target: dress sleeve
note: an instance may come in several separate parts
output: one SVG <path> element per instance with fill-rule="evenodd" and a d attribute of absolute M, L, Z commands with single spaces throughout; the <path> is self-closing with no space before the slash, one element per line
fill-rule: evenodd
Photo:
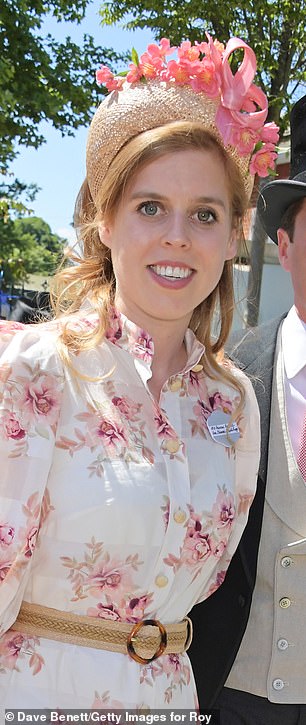
<path fill-rule="evenodd" d="M 15 620 L 19 610 L 29 575 L 37 538 L 48 499 L 47 481 L 53 454 L 57 422 L 60 414 L 64 381 L 63 368 L 57 352 L 54 333 L 39 325 L 16 328 L 6 324 L 0 331 L 0 632 L 5 632 Z"/>

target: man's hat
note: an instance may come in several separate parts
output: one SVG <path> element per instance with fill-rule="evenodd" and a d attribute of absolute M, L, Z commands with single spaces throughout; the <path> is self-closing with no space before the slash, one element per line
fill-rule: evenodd
<path fill-rule="evenodd" d="M 289 179 L 278 180 L 268 183 L 262 190 L 258 200 L 257 206 L 261 221 L 266 232 L 271 239 L 277 244 L 277 229 L 280 227 L 282 218 L 285 212 L 290 205 L 306 196 L 306 94 L 293 106 L 290 116 L 291 140 L 291 171 Z"/>

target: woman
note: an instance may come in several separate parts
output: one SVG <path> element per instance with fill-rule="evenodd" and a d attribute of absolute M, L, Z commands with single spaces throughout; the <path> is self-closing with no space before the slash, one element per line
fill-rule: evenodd
<path fill-rule="evenodd" d="M 191 635 L 187 614 L 194 603 L 208 597 L 221 584 L 246 522 L 254 492 L 259 453 L 258 410 L 249 381 L 222 358 L 221 352 L 231 324 L 233 307 L 232 266 L 256 167 L 264 175 L 268 161 L 273 164 L 276 128 L 265 125 L 266 97 L 252 84 L 255 67 L 254 53 L 241 41 L 231 40 L 226 49 L 209 39 L 208 43 L 180 45 L 178 62 L 165 59 L 173 51 L 166 40 L 151 47 L 131 69 L 124 84 L 103 67 L 98 76 L 115 90 L 99 107 L 92 122 L 87 145 L 87 177 L 78 199 L 75 218 L 84 250 L 78 261 L 59 272 L 59 306 L 58 320 L 20 330 L 4 329 L 1 365 L 1 584 L 0 588 L 1 640 L 0 700 L 5 707 L 40 708 L 195 708 L 197 700 L 187 650 Z M 235 48 L 244 48 L 244 62 L 233 78 L 227 59 Z M 211 326 L 217 310 L 220 318 L 214 338 Z"/>

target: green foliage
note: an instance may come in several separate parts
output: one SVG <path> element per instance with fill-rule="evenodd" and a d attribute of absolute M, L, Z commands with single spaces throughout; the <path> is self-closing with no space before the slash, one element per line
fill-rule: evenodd
<path fill-rule="evenodd" d="M 1 242 L 0 251 L 0 267 L 4 272 L 4 281 L 6 286 L 20 283 L 26 280 L 29 274 L 40 274 L 48 276 L 53 274 L 58 264 L 62 254 L 64 244 L 66 240 L 51 232 L 50 226 L 39 217 L 27 217 L 14 219 L 9 218 L 7 222 L 0 220 L 0 238 Z"/>
<path fill-rule="evenodd" d="M 11 217 L 18 217 L 22 215 L 31 213 L 31 210 L 26 204 L 31 203 L 34 199 L 38 190 L 39 190 L 36 184 L 31 184 L 27 185 L 16 178 L 10 183 L 4 181 L 0 185 L 0 219 L 5 223 L 7 223 Z M 20 197 L 25 197 L 25 204 L 20 201 Z"/>
<path fill-rule="evenodd" d="M 102 24 L 111 24 L 125 21 L 124 28 L 149 28 L 157 40 L 167 36 L 173 44 L 178 44 L 185 39 L 193 41 L 203 39 L 206 30 L 221 42 L 226 42 L 230 36 L 239 36 L 255 50 L 258 62 L 258 70 L 257 81 L 268 95 L 270 109 L 268 118 L 280 124 L 282 135 L 288 126 L 288 114 L 293 103 L 297 100 L 296 91 L 306 85 L 306 60 L 305 45 L 306 23 L 306 0 L 242 0 L 238 3 L 229 3 L 225 0 L 219 0 L 218 4 L 213 0 L 117 0 L 103 3 L 101 9 Z M 126 20 L 127 16 L 132 19 Z"/>
<path fill-rule="evenodd" d="M 50 34 L 44 35 L 42 27 L 47 15 L 52 14 L 58 21 L 65 20 L 80 23 L 90 0 L 48 0 L 44 2 L 38 0 L 2 0 L 0 7 L 0 171 L 6 172 L 9 164 L 17 154 L 16 143 L 36 148 L 45 141 L 39 127 L 41 121 L 48 120 L 63 134 L 73 135 L 75 129 L 89 121 L 94 106 L 103 92 L 95 83 L 95 70 L 102 63 L 116 64 L 120 56 L 110 49 L 95 47 L 92 36 L 84 35 L 81 48 L 68 37 L 63 43 L 56 42 Z"/>

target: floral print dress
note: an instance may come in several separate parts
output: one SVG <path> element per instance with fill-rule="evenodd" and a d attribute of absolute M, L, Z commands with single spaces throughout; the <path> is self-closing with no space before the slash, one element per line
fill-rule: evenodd
<path fill-rule="evenodd" d="M 3 351 L 0 361 L 0 699 L 2 707 L 41 708 L 196 708 L 197 696 L 188 655 L 164 655 L 146 666 L 136 663 L 129 655 L 93 649 L 32 636 L 10 630 L 23 600 L 76 614 L 132 623 L 146 618 L 159 620 L 165 624 L 181 621 L 195 604 L 212 594 L 222 582 L 245 525 L 254 493 L 259 456 L 259 415 L 252 387 L 240 371 L 246 390 L 246 403 L 239 424 L 240 438 L 233 447 L 227 447 L 212 437 L 207 422 L 213 410 L 231 414 L 237 402 L 236 392 L 229 386 L 205 376 L 199 362 L 204 349 L 189 329 L 185 338 L 188 360 L 184 371 L 167 379 L 158 405 L 148 390 L 154 346 L 151 338 L 123 316 L 114 312 L 107 336 L 96 349 L 73 356 L 71 370 L 63 366 L 57 347 L 58 323 L 23 327 L 17 323 L 4 324 L 1 340 Z M 79 324 L 94 325 L 91 317 Z"/>

